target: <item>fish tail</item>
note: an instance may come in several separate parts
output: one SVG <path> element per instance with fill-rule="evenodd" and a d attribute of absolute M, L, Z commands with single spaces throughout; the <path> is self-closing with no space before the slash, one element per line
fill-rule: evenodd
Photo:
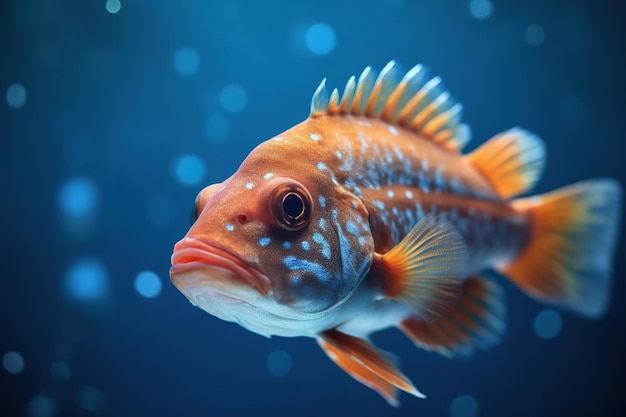
<path fill-rule="evenodd" d="M 528 213 L 531 220 L 530 239 L 516 260 L 498 269 L 530 296 L 544 302 L 556 305 L 588 317 L 599 317 L 606 311 L 609 296 L 612 258 L 616 244 L 621 206 L 621 186 L 613 179 L 597 179 L 579 182 L 542 195 L 514 200 L 512 204 L 514 208 Z"/>

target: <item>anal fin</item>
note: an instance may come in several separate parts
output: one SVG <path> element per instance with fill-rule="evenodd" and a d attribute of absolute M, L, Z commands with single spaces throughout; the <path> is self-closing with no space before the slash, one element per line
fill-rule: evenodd
<path fill-rule="evenodd" d="M 330 359 L 355 379 L 377 392 L 393 406 L 398 406 L 397 388 L 420 398 L 426 397 L 418 391 L 411 382 L 396 366 L 388 355 L 373 346 L 365 340 L 334 330 L 330 330 L 322 333 L 318 339 L 318 343 Z"/>
<path fill-rule="evenodd" d="M 446 356 L 453 356 L 458 354 L 467 355 L 472 354 L 477 346 L 483 349 L 488 348 L 499 340 L 505 329 L 504 319 L 505 313 L 503 299 L 503 293 L 499 286 L 488 280 L 477 276 L 468 278 L 463 284 L 458 301 L 449 311 L 431 320 L 427 320 L 417 315 L 412 315 L 401 322 L 399 328 L 418 346 L 425 349 L 434 351 Z"/>

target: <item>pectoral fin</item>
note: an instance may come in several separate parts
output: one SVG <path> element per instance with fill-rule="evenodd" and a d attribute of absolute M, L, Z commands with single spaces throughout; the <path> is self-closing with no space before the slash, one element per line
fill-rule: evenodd
<path fill-rule="evenodd" d="M 451 222 L 435 216 L 427 215 L 417 223 L 399 244 L 386 253 L 375 257 L 372 269 L 384 279 L 386 288 L 385 295 L 399 301 L 415 310 L 417 314 L 429 318 L 436 317 L 449 309 L 458 297 L 459 289 L 465 274 L 468 255 L 468 250 L 463 238 Z"/>
<path fill-rule="evenodd" d="M 392 406 L 398 406 L 397 393 L 397 388 L 420 398 L 426 397 L 416 389 L 411 382 L 396 366 L 388 355 L 373 346 L 365 340 L 334 330 L 329 330 L 321 334 L 317 340 L 319 345 L 329 357 L 334 362 L 356 380 L 376 391 L 388 401 Z"/>

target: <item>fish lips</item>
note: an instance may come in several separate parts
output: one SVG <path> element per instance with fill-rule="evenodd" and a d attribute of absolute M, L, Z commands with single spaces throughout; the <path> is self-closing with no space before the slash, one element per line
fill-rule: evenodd
<path fill-rule="evenodd" d="M 246 284 L 252 287 L 262 295 L 266 297 L 270 294 L 271 282 L 268 277 L 248 265 L 239 258 L 213 242 L 206 241 L 202 239 L 186 237 L 175 245 L 171 260 L 170 277 L 173 283 L 181 292 L 186 293 L 185 288 L 192 283 L 189 278 L 201 274 L 207 277 L 206 283 L 210 286 L 210 277 L 214 277 L 216 281 L 227 281 L 236 284 Z M 194 278 L 192 281 L 197 282 Z"/>

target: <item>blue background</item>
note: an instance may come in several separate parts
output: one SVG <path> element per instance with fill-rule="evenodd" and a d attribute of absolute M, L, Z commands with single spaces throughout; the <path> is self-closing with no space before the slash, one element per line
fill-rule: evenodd
<path fill-rule="evenodd" d="M 625 320 L 626 312 L 624 238 L 617 249 L 612 304 L 605 318 L 595 321 L 563 313 L 563 331 L 552 341 L 538 338 L 532 324 L 543 308 L 502 280 L 507 293 L 508 331 L 501 345 L 466 360 L 450 360 L 415 348 L 394 329 L 374 335 L 375 344 L 400 356 L 403 370 L 429 398 L 423 401 L 403 394 L 401 408 L 395 409 L 333 365 L 310 339 L 263 338 L 195 309 L 168 281 L 169 258 L 174 243 L 187 231 L 194 196 L 204 185 L 228 178 L 254 146 L 308 117 L 310 96 L 323 77 L 341 90 L 348 77 L 371 65 L 379 69 L 392 58 L 407 68 L 422 62 L 442 77 L 452 93 L 464 106 L 464 118 L 474 131 L 470 149 L 497 132 L 518 125 L 537 132 L 546 142 L 549 157 L 546 172 L 535 191 L 545 191 L 588 177 L 610 176 L 624 182 L 625 45 L 623 29 L 626 13 L 615 1 L 494 1 L 492 13 L 484 20 L 472 16 L 469 1 L 255 1 L 125 0 L 117 13 L 108 13 L 104 1 L 5 1 L 0 18 L 0 159 L 2 288 L 0 292 L 0 354 L 18 351 L 26 365 L 17 375 L 0 368 L 0 415 L 194 416 L 295 415 L 423 416 L 449 414 L 450 403 L 461 394 L 476 399 L 481 416 L 615 415 L 626 410 Z M 306 48 L 306 29 L 321 21 L 333 29 L 337 42 L 329 53 L 318 56 Z M 196 154 L 206 166 L 201 182 L 188 186 L 175 176 L 177 157 Z M 78 180 L 88 192 L 75 217 L 63 211 L 64 184 Z M 155 298 L 142 297 L 135 288 L 135 276 L 144 269 L 157 273 L 164 286 Z M 228 111 L 220 97 L 223 87 L 234 83 L 244 88 L 247 98 L 241 111 Z M 72 266 L 88 260 L 97 274 L 81 276 L 102 286 L 71 290 Z M 276 349 L 287 352 L 293 363 L 287 376 L 273 376 L 268 370 L 266 359 Z M 12 106 L 3 94 L 18 82 L 27 93 L 24 106 Z M 532 23 L 542 27 L 546 38 L 539 46 L 527 43 L 524 32 Z M 176 57 L 184 47 L 193 58 L 177 70 Z M 469 409 L 452 417 L 472 417 Z"/>

